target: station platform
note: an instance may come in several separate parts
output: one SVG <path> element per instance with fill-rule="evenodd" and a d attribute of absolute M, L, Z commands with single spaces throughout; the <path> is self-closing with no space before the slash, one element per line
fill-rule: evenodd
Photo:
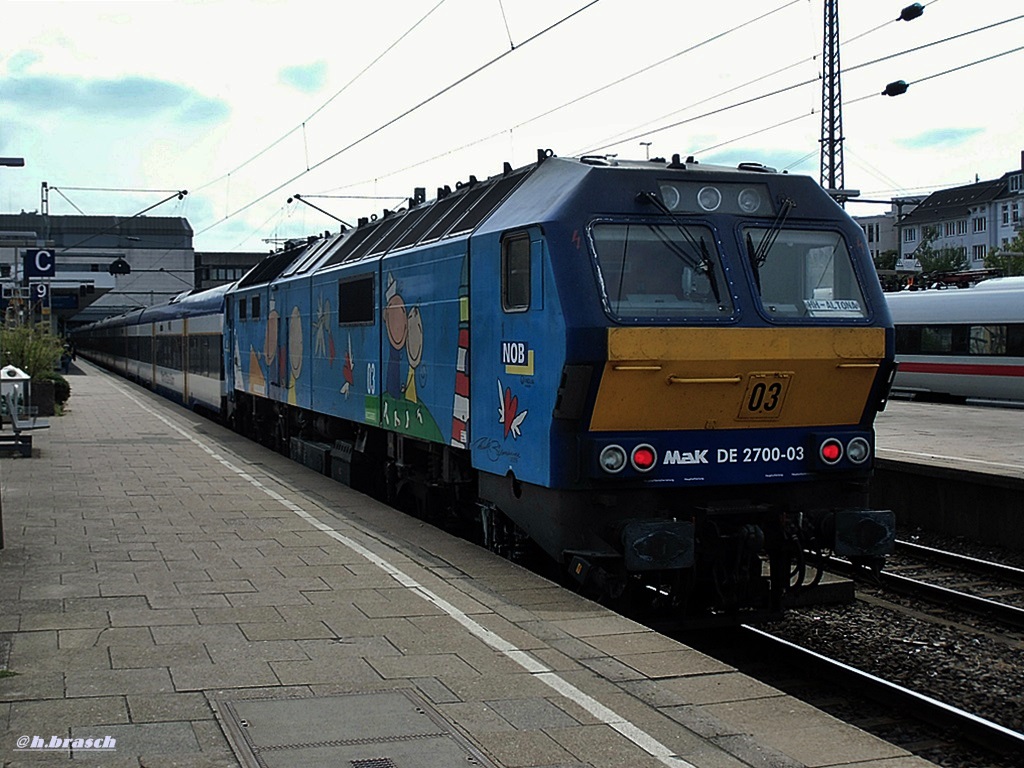
<path fill-rule="evenodd" d="M 930 764 L 500 558 L 382 505 L 86 363 L 78 363 L 68 410 L 36 438 L 33 456 L 0 458 L 5 549 L 0 550 L 0 671 L 0 762 L 4 768 L 62 765 L 73 759 L 110 767 L 328 766 L 346 768 L 534 767 L 561 768 L 790 768 L 856 765 L 860 768 L 924 768 Z"/>
<path fill-rule="evenodd" d="M 1018 551 L 1024 550 L 1024 432 L 1024 409 L 1004 406 L 972 405 L 950 405 L 893 399 L 876 420 L 876 458 L 870 498 L 874 507 L 895 510 L 898 527 L 905 536 L 919 530 L 951 537 L 961 537 L 987 546 Z"/>
<path fill-rule="evenodd" d="M 951 405 L 895 399 L 889 401 L 885 409 L 876 419 L 876 456 L 884 462 L 931 466 L 959 472 L 976 473 L 1024 480 L 1024 408 L 976 405 Z"/>

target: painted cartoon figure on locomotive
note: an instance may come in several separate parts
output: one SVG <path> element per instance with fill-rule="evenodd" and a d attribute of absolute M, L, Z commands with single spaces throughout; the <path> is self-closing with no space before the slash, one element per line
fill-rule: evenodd
<path fill-rule="evenodd" d="M 885 403 L 892 371 L 893 331 L 861 230 L 813 181 L 751 164 L 732 169 L 679 161 L 624 162 L 602 157 L 565 159 L 540 152 L 537 164 L 457 187 L 351 229 L 269 257 L 226 293 L 224 329 L 226 416 L 238 429 L 284 451 L 335 444 L 354 484 L 419 514 L 475 519 L 491 549 L 514 556 L 528 538 L 582 583 L 612 596 L 634 589 L 689 617 L 779 608 L 784 591 L 803 577 L 804 551 L 832 551 L 876 565 L 893 544 L 892 512 L 867 509 L 867 483 L 873 460 L 873 418 Z"/>
<path fill-rule="evenodd" d="M 896 326 L 896 350 L 899 366 L 893 386 L 894 390 L 912 394 L 915 398 L 960 401 L 970 398 L 1024 402 L 1024 277 L 988 279 L 971 288 L 899 292 L 885 294 Z"/>

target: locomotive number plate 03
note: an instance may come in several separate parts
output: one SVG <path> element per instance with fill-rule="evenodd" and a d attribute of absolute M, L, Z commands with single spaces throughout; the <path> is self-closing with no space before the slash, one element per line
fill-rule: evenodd
<path fill-rule="evenodd" d="M 793 376 L 792 372 L 755 372 L 748 375 L 746 389 L 739 410 L 738 418 L 744 419 L 773 420 L 779 418 Z"/>

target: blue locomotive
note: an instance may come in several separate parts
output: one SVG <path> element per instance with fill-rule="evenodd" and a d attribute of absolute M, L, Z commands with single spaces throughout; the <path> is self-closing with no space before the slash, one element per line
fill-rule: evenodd
<path fill-rule="evenodd" d="M 347 465 L 342 478 L 417 515 L 473 521 L 487 547 L 513 557 L 534 544 L 581 583 L 606 595 L 641 595 L 681 616 L 697 618 L 778 609 L 787 590 L 800 585 L 808 553 L 837 553 L 877 566 L 893 544 L 893 513 L 869 508 L 867 486 L 873 462 L 873 416 L 884 407 L 894 370 L 892 324 L 860 227 L 812 180 L 749 163 L 733 168 L 700 165 L 693 158 L 629 162 L 607 157 L 560 158 L 541 151 L 535 164 L 441 190 L 429 202 L 421 192 L 404 207 L 333 235 L 311 238 L 270 256 L 229 289 L 178 301 L 178 325 L 169 325 L 175 305 L 106 321 L 79 332 L 78 349 L 156 386 L 164 361 L 183 372 L 177 394 L 186 404 L 208 404 L 189 383 L 196 327 L 223 351 L 219 371 L 203 365 L 203 376 L 223 381 L 216 409 L 238 430 L 284 451 L 310 446 L 336 447 L 333 460 Z M 173 354 L 160 337 L 177 332 L 179 348 Z"/>

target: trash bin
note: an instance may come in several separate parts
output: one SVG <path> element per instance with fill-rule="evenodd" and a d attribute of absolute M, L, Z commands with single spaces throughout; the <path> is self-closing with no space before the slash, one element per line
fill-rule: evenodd
<path fill-rule="evenodd" d="M 22 370 L 13 365 L 8 365 L 0 369 L 0 396 L 6 408 L 8 404 L 15 406 L 22 404 L 27 415 L 29 405 L 28 401 L 30 376 Z"/>

